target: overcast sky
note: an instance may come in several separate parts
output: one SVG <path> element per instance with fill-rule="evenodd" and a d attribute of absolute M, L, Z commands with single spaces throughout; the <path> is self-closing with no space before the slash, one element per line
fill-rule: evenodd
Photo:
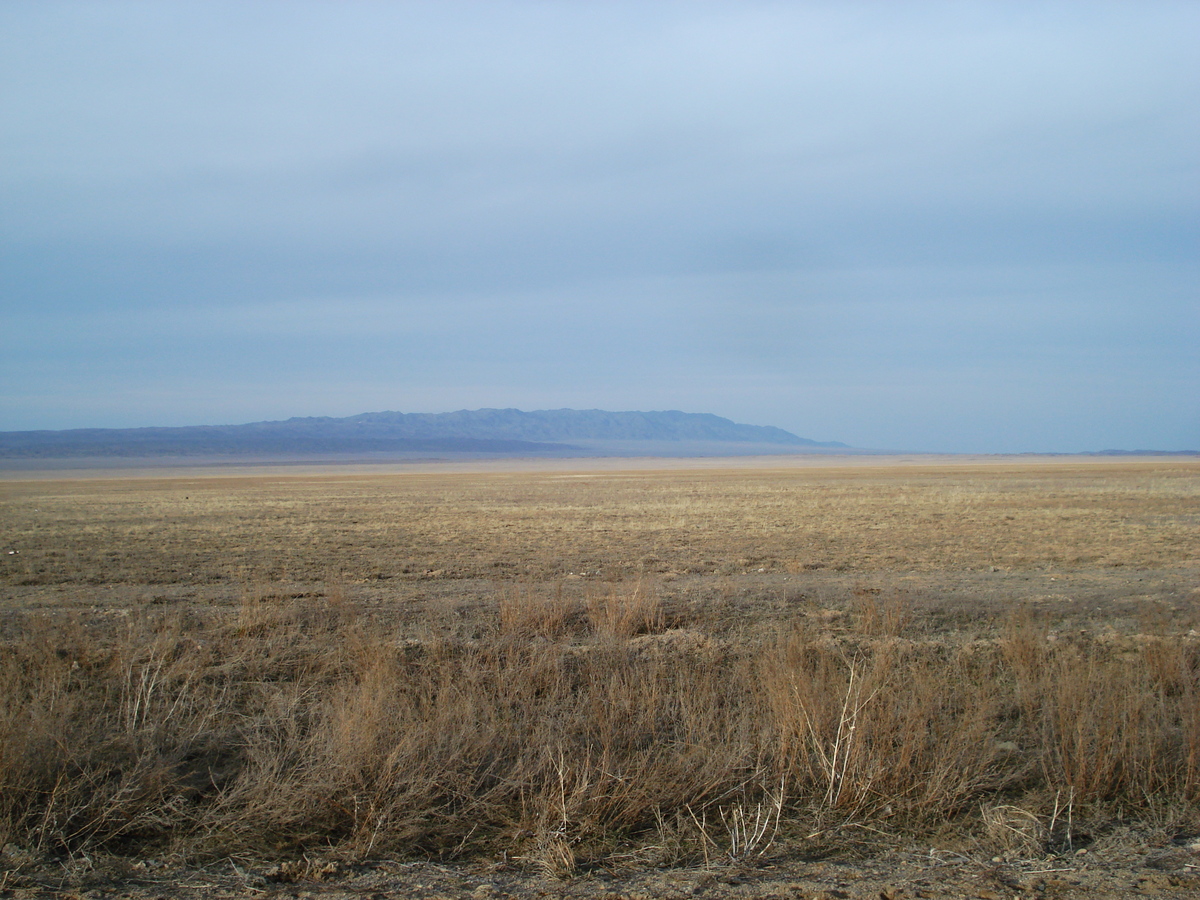
<path fill-rule="evenodd" d="M 0 430 L 230 423 L 383 410 L 433 412 L 484 407 L 682 409 L 870 448 L 975 452 L 1200 448 L 1200 3 L 1192 2 L 435 2 L 6 2 L 0 21 Z"/>

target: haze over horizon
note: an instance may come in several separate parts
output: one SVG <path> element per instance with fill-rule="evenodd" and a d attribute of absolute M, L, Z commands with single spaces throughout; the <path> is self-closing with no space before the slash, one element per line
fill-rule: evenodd
<path fill-rule="evenodd" d="M 1196 3 L 675 2 L 603 3 L 38 2 L 10 0 L 0 17 L 0 430 L 229 424 L 388 410 L 432 413 L 477 408 L 686 410 L 864 448 L 983 453 L 1200 449 L 1200 11 Z"/>

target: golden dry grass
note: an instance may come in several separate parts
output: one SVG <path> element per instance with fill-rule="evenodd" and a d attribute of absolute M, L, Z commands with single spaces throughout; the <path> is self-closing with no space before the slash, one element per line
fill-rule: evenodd
<path fill-rule="evenodd" d="M 508 854 L 561 873 L 618 852 L 661 862 L 740 857 L 850 821 L 913 834 L 950 825 L 1001 851 L 1066 848 L 1116 812 L 1194 826 L 1200 793 L 1199 468 L 1193 460 L 1074 464 L 679 470 L 14 481 L 0 484 L 4 598 L 0 622 L 0 841 L 48 851 L 169 849 L 193 855 L 288 852 L 318 846 L 356 857 L 379 853 Z"/>
<path fill-rule="evenodd" d="M 438 474 L 0 482 L 5 543 L 21 551 L 21 560 L 4 559 L 3 579 L 10 584 L 200 583 L 247 580 L 320 580 L 335 575 L 351 582 L 420 576 L 547 579 L 585 572 L 623 579 L 646 571 L 726 575 L 744 571 L 799 572 L 816 566 L 854 573 L 1175 565 L 1200 561 L 1200 482 L 1194 460 L 1152 463 L 761 469 L 587 473 Z"/>

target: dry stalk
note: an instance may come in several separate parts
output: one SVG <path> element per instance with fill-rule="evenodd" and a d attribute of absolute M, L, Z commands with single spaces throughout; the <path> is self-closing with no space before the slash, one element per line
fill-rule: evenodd
<path fill-rule="evenodd" d="M 748 814 L 743 803 L 735 804 L 728 813 L 723 808 L 718 811 L 726 828 L 729 840 L 729 856 L 731 861 L 738 862 L 761 857 L 770 849 L 778 833 L 784 801 L 784 784 L 782 779 L 778 792 L 773 794 L 768 793 L 769 802 L 765 805 L 761 802 L 757 803 L 753 815 Z"/>
<path fill-rule="evenodd" d="M 841 701 L 841 709 L 831 747 L 825 736 L 821 734 L 814 717 L 801 698 L 798 703 L 811 740 L 811 744 L 826 778 L 825 804 L 835 807 L 839 805 L 857 749 L 856 740 L 860 715 L 877 695 L 883 685 L 878 686 L 865 697 L 861 696 L 861 677 L 859 669 L 860 661 L 857 657 L 848 663 L 848 683 Z"/>
<path fill-rule="evenodd" d="M 1061 804 L 1061 791 L 1056 792 L 1054 807 L 1047 830 L 1048 837 L 1052 838 L 1061 812 L 1065 811 L 1067 819 L 1065 838 L 1065 844 L 1068 851 L 1073 850 L 1073 827 L 1074 787 L 1069 789 L 1065 808 Z"/>
<path fill-rule="evenodd" d="M 1017 851 L 1024 855 L 1041 854 L 1044 850 L 1051 831 L 1036 814 L 1016 806 L 1003 804 L 983 808 L 982 819 L 986 833 L 998 849 L 1008 851 Z"/>

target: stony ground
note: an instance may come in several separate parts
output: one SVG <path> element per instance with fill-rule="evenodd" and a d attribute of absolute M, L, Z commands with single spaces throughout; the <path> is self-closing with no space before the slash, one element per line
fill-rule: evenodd
<path fill-rule="evenodd" d="M 618 863 L 567 878 L 554 877 L 509 860 L 455 866 L 428 861 L 376 860 L 351 866 L 313 856 L 281 864 L 229 859 L 202 867 L 180 868 L 161 860 L 75 859 L 47 867 L 7 855 L 0 881 L 0 898 L 126 898 L 130 900 L 198 900 L 202 898 L 320 898 L 324 900 L 381 900 L 394 897 L 465 900 L 560 897 L 581 900 L 648 900 L 652 898 L 775 898 L 793 900 L 934 898 L 1106 900 L 1134 897 L 1200 897 L 1200 843 L 1125 831 L 1071 853 L 1038 858 L 991 857 L 933 848 L 894 849 L 820 859 L 771 854 L 752 862 L 654 868 Z"/>

